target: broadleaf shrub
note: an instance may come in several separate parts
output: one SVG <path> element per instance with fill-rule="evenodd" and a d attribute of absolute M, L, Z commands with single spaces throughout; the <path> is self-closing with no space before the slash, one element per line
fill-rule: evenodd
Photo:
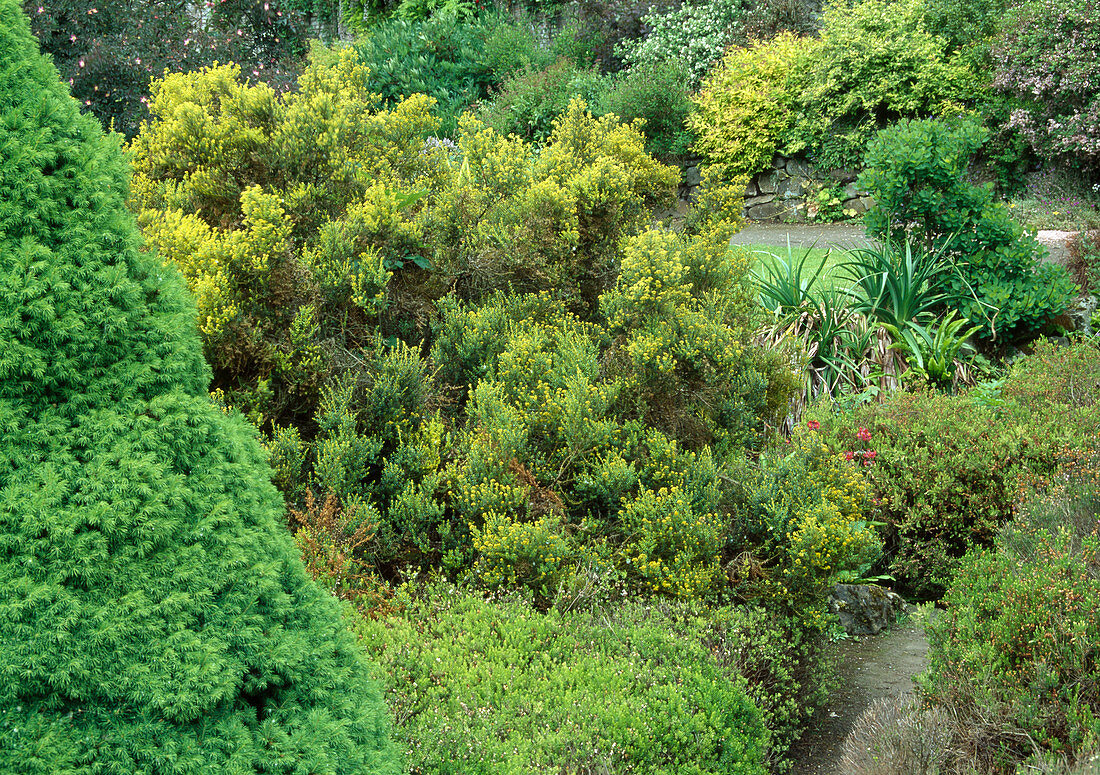
<path fill-rule="evenodd" d="M 658 158 L 666 159 L 686 155 L 693 138 L 692 131 L 684 124 L 692 106 L 682 66 L 673 61 L 633 67 L 617 75 L 607 90 L 598 97 L 593 109 L 602 114 L 611 113 L 627 124 L 641 118 L 645 123 L 641 128 L 646 137 L 646 151 Z"/>
<path fill-rule="evenodd" d="M 240 415 L 223 413 L 211 403 L 192 303 L 177 272 L 143 249 L 125 202 L 128 170 L 117 142 L 77 109 L 47 58 L 39 54 L 16 3 L 0 1 L 0 246 L 0 424 L 0 530 L 4 547 L 0 579 L 0 771 L 18 773 L 325 771 L 335 773 L 398 773 L 398 756 L 389 741 L 387 715 L 366 663 L 333 597 L 309 579 L 283 524 L 283 507 L 254 431 Z"/>
<path fill-rule="evenodd" d="M 453 138 L 460 114 L 489 97 L 492 89 L 497 88 L 511 75 L 526 68 L 540 69 L 550 64 L 553 57 L 537 39 L 528 25 L 501 14 L 486 14 L 477 19 L 464 22 L 447 15 L 437 15 L 425 20 L 415 20 L 393 16 L 370 27 L 354 45 L 360 60 L 367 70 L 366 87 L 382 96 L 384 106 L 390 107 L 416 94 L 425 94 L 435 99 L 434 111 L 440 121 L 440 135 Z"/>
<path fill-rule="evenodd" d="M 868 148 L 860 184 L 875 197 L 875 204 L 864 220 L 870 235 L 900 244 L 903 239 L 913 239 L 930 251 L 944 251 L 955 258 L 958 273 L 947 276 L 946 284 L 963 316 L 982 327 L 982 337 L 1001 340 L 1035 335 L 1051 317 L 1065 311 L 1075 287 L 1061 265 L 1040 262 L 1041 246 L 1010 217 L 1006 207 L 994 200 L 991 187 L 972 184 L 966 176 L 969 160 L 985 141 L 988 132 L 971 121 L 925 120 L 902 121 L 880 133 Z"/>
<path fill-rule="evenodd" d="M 513 134 L 528 141 L 544 141 L 551 132 L 554 121 L 565 112 L 574 99 L 582 99 L 588 104 L 595 104 L 607 88 L 606 79 L 594 69 L 579 69 L 567 59 L 561 58 L 543 69 L 524 69 L 507 78 L 493 94 L 490 100 L 481 107 L 480 114 L 485 123 L 503 135 Z"/>

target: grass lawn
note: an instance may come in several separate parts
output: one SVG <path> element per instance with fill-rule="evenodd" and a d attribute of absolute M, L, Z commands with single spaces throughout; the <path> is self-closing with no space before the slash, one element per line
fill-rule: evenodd
<path fill-rule="evenodd" d="M 820 269 L 820 273 L 812 287 L 824 288 L 845 287 L 850 284 L 836 273 L 837 266 L 846 260 L 846 252 L 842 249 L 802 248 L 798 247 L 791 248 L 752 244 L 754 245 L 735 246 L 735 249 L 749 252 L 757 257 L 758 262 L 769 263 L 773 266 L 780 262 L 790 265 L 804 260 L 802 276 L 808 280 Z"/>

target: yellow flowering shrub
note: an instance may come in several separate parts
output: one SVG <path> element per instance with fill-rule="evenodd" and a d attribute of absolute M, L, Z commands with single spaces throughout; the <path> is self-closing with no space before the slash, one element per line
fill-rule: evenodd
<path fill-rule="evenodd" d="M 386 111 L 366 88 L 366 73 L 352 52 L 317 49 L 296 90 L 282 97 L 265 86 L 243 84 L 236 65 L 215 66 L 192 73 L 169 74 L 152 84 L 151 116 L 131 145 L 134 168 L 130 197 L 149 245 L 180 267 L 196 297 L 206 353 L 215 370 L 215 388 L 261 425 L 299 423 L 315 409 L 323 387 L 348 351 L 372 343 L 380 316 L 396 293 L 388 290 L 395 271 L 411 256 L 426 264 L 427 251 L 406 192 L 429 189 L 441 175 L 438 154 L 422 154 L 423 136 L 435 127 L 427 97 L 413 97 Z"/>
<path fill-rule="evenodd" d="M 881 556 L 881 542 L 874 528 L 864 518 L 871 489 L 858 461 L 848 461 L 844 455 L 832 452 L 816 432 L 797 432 L 787 447 L 762 459 L 759 466 L 744 473 L 736 516 L 739 534 L 732 538 L 744 547 L 743 565 L 761 564 L 761 578 L 752 579 L 748 573 L 743 574 L 746 590 L 798 610 L 822 623 L 823 603 L 828 588 L 838 581 L 852 581 Z"/>
<path fill-rule="evenodd" d="M 623 506 L 620 517 L 628 536 L 622 551 L 633 571 L 655 592 L 664 592 L 683 597 L 703 597 L 715 589 L 721 573 L 721 554 L 724 536 L 724 521 L 718 513 L 697 511 L 688 493 L 677 487 L 669 489 L 663 487 L 656 491 L 645 489 L 634 499 Z"/>
<path fill-rule="evenodd" d="M 414 96 L 382 111 L 353 52 L 316 49 L 296 91 L 284 96 L 243 84 L 232 66 L 166 77 L 155 85 L 152 117 L 132 146 L 135 168 L 132 200 L 152 248 L 180 267 L 194 293 L 218 399 L 242 410 L 264 431 L 277 479 L 292 506 L 300 511 L 310 495 L 335 498 L 332 507 L 372 518 L 353 559 L 392 579 L 408 567 L 439 569 L 490 587 L 520 585 L 549 596 L 580 563 L 644 591 L 690 598 L 718 596 L 726 583 L 730 521 L 720 473 L 785 407 L 784 366 L 751 343 L 756 305 L 745 283 L 746 257 L 727 248 L 740 212 L 730 189 L 708 177 L 702 212 L 680 236 L 649 229 L 655 208 L 672 200 L 679 175 L 646 154 L 639 126 L 592 116 L 582 101 L 573 102 L 540 149 L 464 117 L 454 143 L 434 138 L 429 98 Z"/>
<path fill-rule="evenodd" d="M 572 570 L 576 560 L 576 550 L 563 532 L 560 520 L 548 515 L 531 521 L 517 521 L 493 512 L 485 514 L 482 526 L 472 528 L 473 545 L 479 556 L 473 570 L 478 579 L 491 590 L 504 586 L 529 588 L 542 598 L 555 591 Z"/>
<path fill-rule="evenodd" d="M 752 444 L 765 422 L 775 422 L 787 408 L 785 368 L 778 358 L 748 344 L 754 318 L 749 289 L 743 283 L 747 259 L 728 250 L 728 225 L 720 220 L 706 224 L 698 234 L 689 236 L 649 230 L 625 242 L 621 270 L 615 287 L 601 298 L 601 306 L 616 339 L 614 364 L 623 386 L 620 395 L 632 404 L 624 410 L 690 445 L 717 444 L 721 446 Z"/>
<path fill-rule="evenodd" d="M 679 175 L 674 168 L 658 163 L 644 151 L 644 138 L 637 125 L 623 125 L 613 117 L 594 118 L 578 98 L 558 120 L 545 146 L 537 153 L 519 137 L 501 135 L 469 115 L 460 120 L 457 142 L 462 156 L 431 209 L 424 212 L 426 227 L 432 236 L 437 267 L 456 278 L 457 287 L 466 298 L 479 299 L 496 289 L 510 289 L 521 292 L 550 291 L 587 316 L 596 309 L 597 296 L 613 282 L 621 239 L 639 231 L 649 222 L 654 207 L 672 202 Z"/>

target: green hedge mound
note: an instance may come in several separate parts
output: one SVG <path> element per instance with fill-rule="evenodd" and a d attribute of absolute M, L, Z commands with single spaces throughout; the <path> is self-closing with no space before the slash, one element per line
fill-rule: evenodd
<path fill-rule="evenodd" d="M 190 302 L 178 274 L 141 249 L 135 226 L 124 208 L 128 171 L 117 144 L 80 112 L 40 53 L 14 0 L 0 0 L 0 748 L 0 771 L 7 773 L 397 772 L 383 702 L 334 600 L 308 579 L 281 520 L 282 506 L 254 433 L 241 418 L 217 411 L 206 395 L 208 379 Z"/>

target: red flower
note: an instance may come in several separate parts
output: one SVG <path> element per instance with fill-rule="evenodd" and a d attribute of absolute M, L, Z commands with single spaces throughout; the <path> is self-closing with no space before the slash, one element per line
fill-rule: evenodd
<path fill-rule="evenodd" d="M 843 454 L 845 454 L 845 458 L 848 462 L 849 461 L 853 460 L 854 455 L 854 451 L 847 451 Z"/>
<path fill-rule="evenodd" d="M 820 423 L 815 420 L 811 420 L 807 422 L 808 429 L 817 431 L 820 427 Z"/>
<path fill-rule="evenodd" d="M 865 442 L 870 440 L 871 436 L 869 429 L 862 427 L 860 427 L 857 433 L 857 438 L 860 440 Z"/>

